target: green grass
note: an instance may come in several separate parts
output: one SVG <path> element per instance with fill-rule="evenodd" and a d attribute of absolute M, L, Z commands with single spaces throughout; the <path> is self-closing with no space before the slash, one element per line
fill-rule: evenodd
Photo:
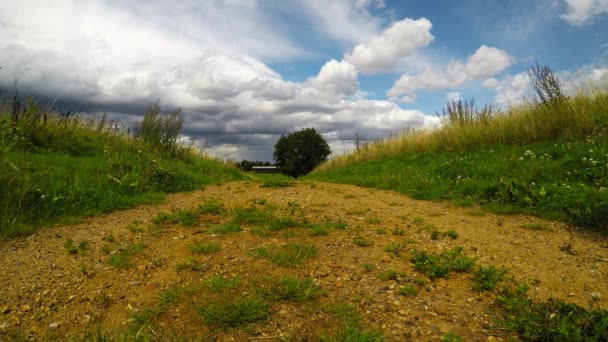
<path fill-rule="evenodd" d="M 108 263 L 112 266 L 118 268 L 130 268 L 134 266 L 130 261 L 131 256 L 141 253 L 146 247 L 146 245 L 141 243 L 130 245 L 114 254 L 110 255 L 108 259 Z"/>
<path fill-rule="evenodd" d="M 217 215 L 224 214 L 226 211 L 225 205 L 219 200 L 215 198 L 211 198 L 204 200 L 204 202 L 203 203 L 199 205 L 198 210 L 201 215 L 208 214 Z"/>
<path fill-rule="evenodd" d="M 317 250 L 313 245 L 306 243 L 299 243 L 293 242 L 279 247 L 274 246 L 268 247 L 262 247 L 256 248 L 253 252 L 255 256 L 267 259 L 280 266 L 298 266 L 303 264 L 305 260 L 317 256 Z"/>
<path fill-rule="evenodd" d="M 416 286 L 412 285 L 403 285 L 405 286 L 401 286 L 399 290 L 399 294 L 405 296 L 417 296 L 418 294 L 418 289 Z"/>
<path fill-rule="evenodd" d="M 332 306 L 327 309 L 328 312 L 336 316 L 342 320 L 342 329 L 332 336 L 321 336 L 319 341 L 326 342 L 340 342 L 344 341 L 355 342 L 377 342 L 384 341 L 383 333 L 373 330 L 368 330 L 363 326 L 361 317 L 357 312 L 354 306 L 344 304 L 340 303 Z"/>
<path fill-rule="evenodd" d="M 165 224 L 180 224 L 186 226 L 192 226 L 197 223 L 197 219 L 199 214 L 197 210 L 181 209 L 172 209 L 171 213 L 160 213 L 156 215 L 152 218 L 153 223 L 158 225 Z"/>
<path fill-rule="evenodd" d="M 495 303 L 498 313 L 498 322 L 502 329 L 517 334 L 520 340 L 529 341 L 608 341 L 608 310 L 596 310 L 584 308 L 575 304 L 566 303 L 559 299 L 551 298 L 546 301 L 538 302 L 533 301 L 527 294 L 529 287 L 525 284 L 511 283 L 501 289 Z"/>
<path fill-rule="evenodd" d="M 424 274 L 431 280 L 438 278 L 445 278 L 452 272 L 468 272 L 473 266 L 475 262 L 475 259 L 462 255 L 462 247 L 457 247 L 443 252 L 439 254 L 432 254 L 422 251 L 413 250 L 411 262 L 413 263 L 416 270 Z"/>
<path fill-rule="evenodd" d="M 497 268 L 494 266 L 480 266 L 473 272 L 474 276 L 473 283 L 473 289 L 479 292 L 492 291 L 496 288 L 498 284 L 504 277 L 507 272 L 506 268 Z"/>
<path fill-rule="evenodd" d="M 197 306 L 196 308 L 202 317 L 206 324 L 213 326 L 224 328 L 237 327 L 253 322 L 264 320 L 269 317 L 269 305 L 262 300 L 254 298 L 238 298 L 234 300 L 219 304 L 213 304 L 205 306 Z"/>
<path fill-rule="evenodd" d="M 365 238 L 361 236 L 357 236 L 353 239 L 353 243 L 361 247 L 367 247 L 372 246 L 374 245 L 374 241 L 370 239 Z"/>
<path fill-rule="evenodd" d="M 197 240 L 189 247 L 191 252 L 195 253 L 204 254 L 208 254 L 220 251 L 221 249 L 221 244 L 217 242 L 206 242 L 199 240 Z"/>
<path fill-rule="evenodd" d="M 146 203 L 157 203 L 163 201 L 165 193 L 195 190 L 205 185 L 244 178 L 241 172 L 220 162 L 206 157 L 188 148 L 169 144 L 159 145 L 114 129 L 109 122 L 101 120 L 96 122 L 82 119 L 77 116 L 66 118 L 30 101 L 17 114 L 18 120 L 14 120 L 11 104 L 0 103 L 0 181 L 2 188 L 0 195 L 0 237 L 6 238 L 30 233 L 39 227 L 63 222 L 72 217 L 95 215 Z"/>
<path fill-rule="evenodd" d="M 239 278 L 227 278 L 219 276 L 215 276 L 210 278 L 205 281 L 205 285 L 209 290 L 213 292 L 220 293 L 226 290 L 231 289 L 236 289 L 242 284 L 242 280 Z"/>
<path fill-rule="evenodd" d="M 553 107 L 529 103 L 482 120 L 464 124 L 447 122 L 444 127 L 434 131 L 413 133 L 382 142 L 371 144 L 350 155 L 335 158 L 311 174 L 308 179 L 350 184 L 394 190 L 418 199 L 451 201 L 458 206 L 469 206 L 477 202 L 484 210 L 502 213 L 526 213 L 595 228 L 605 231 L 608 227 L 608 161 L 608 96 L 604 86 L 600 91 L 573 96 Z M 482 213 L 474 210 L 475 215 Z"/>
<path fill-rule="evenodd" d="M 187 270 L 195 272 L 199 272 L 203 270 L 205 266 L 203 263 L 194 259 L 186 259 L 176 263 L 176 270 L 178 271 L 182 271 Z"/>

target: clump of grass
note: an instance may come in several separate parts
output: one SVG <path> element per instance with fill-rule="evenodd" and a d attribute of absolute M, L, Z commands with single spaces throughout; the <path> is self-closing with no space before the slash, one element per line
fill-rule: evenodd
<path fill-rule="evenodd" d="M 405 229 L 401 228 L 395 228 L 391 231 L 392 233 L 392 234 L 397 236 L 401 236 L 405 235 L 406 231 Z"/>
<path fill-rule="evenodd" d="M 90 241 L 84 240 L 78 243 L 78 245 L 75 245 L 74 240 L 68 237 L 64 243 L 64 247 L 68 253 L 69 254 L 85 254 L 88 249 L 89 251 L 90 247 Z"/>
<path fill-rule="evenodd" d="M 566 303 L 559 299 L 551 298 L 542 302 L 534 302 L 527 294 L 530 287 L 526 284 L 512 282 L 502 288 L 495 302 L 499 317 L 498 322 L 503 329 L 517 334 L 521 340 L 534 341 L 542 340 L 553 341 L 603 341 L 608 339 L 608 310 L 600 310 L 586 309 L 575 304 Z"/>
<path fill-rule="evenodd" d="M 379 342 L 384 340 L 383 334 L 381 332 L 365 329 L 362 325 L 361 320 L 362 322 L 361 316 L 357 313 L 355 308 L 351 305 L 341 304 L 336 304 L 326 310 L 335 315 L 342 320 L 343 328 L 333 336 L 321 336 L 319 341 L 326 342 L 350 341 L 367 342 Z"/>
<path fill-rule="evenodd" d="M 413 251 L 413 255 L 411 261 L 413 263 L 416 270 L 424 274 L 432 280 L 436 278 L 446 278 L 450 272 L 468 272 L 473 266 L 475 262 L 475 259 L 462 255 L 462 247 L 456 247 L 452 249 L 445 251 L 438 255 L 436 254 L 432 254 L 422 251 Z"/>
<path fill-rule="evenodd" d="M 133 233 L 135 233 L 144 231 L 144 230 L 141 225 L 143 224 L 143 222 L 138 220 L 134 220 L 127 226 L 127 230 L 128 229 Z"/>
<path fill-rule="evenodd" d="M 372 264 L 368 263 L 364 263 L 363 266 L 364 271 L 369 273 L 370 272 L 374 269 L 374 266 Z"/>
<path fill-rule="evenodd" d="M 188 270 L 196 272 L 201 272 L 204 268 L 204 264 L 194 259 L 188 259 L 180 261 L 176 265 L 176 270 L 179 271 Z"/>
<path fill-rule="evenodd" d="M 372 246 L 374 245 L 374 241 L 370 239 L 367 239 L 361 236 L 357 236 L 353 239 L 353 243 L 361 247 L 367 247 Z"/>
<path fill-rule="evenodd" d="M 453 230 L 443 231 L 444 232 L 435 230 L 431 231 L 431 239 L 433 240 L 437 240 L 442 237 L 448 237 L 451 239 L 456 239 L 458 238 L 458 234 L 457 232 Z"/>
<path fill-rule="evenodd" d="M 192 226 L 197 223 L 198 213 L 196 210 L 180 209 L 173 209 L 171 213 L 160 213 L 153 217 L 152 221 L 156 224 L 180 224 L 186 226 Z"/>
<path fill-rule="evenodd" d="M 209 198 L 203 201 L 203 203 L 199 205 L 198 210 L 199 214 L 203 215 L 207 214 L 216 215 L 220 215 L 225 213 L 226 211 L 225 205 L 219 200 L 215 198 Z"/>
<path fill-rule="evenodd" d="M 520 226 L 521 228 L 530 230 L 543 231 L 551 231 L 553 230 L 550 225 L 549 225 L 545 223 L 528 223 Z"/>
<path fill-rule="evenodd" d="M 214 227 L 206 231 L 209 233 L 218 234 L 226 234 L 237 233 L 243 231 L 243 229 L 239 223 L 234 221 L 231 221 Z"/>
<path fill-rule="evenodd" d="M 221 249 L 221 244 L 217 242 L 205 242 L 200 240 L 196 240 L 190 247 L 191 252 L 196 253 L 204 254 L 208 254 L 220 251 Z"/>
<path fill-rule="evenodd" d="M 405 296 L 417 296 L 418 294 L 418 289 L 416 286 L 412 285 L 403 285 L 405 286 L 401 286 L 399 290 L 399 294 Z"/>
<path fill-rule="evenodd" d="M 274 300 L 283 300 L 297 302 L 302 302 L 319 297 L 323 292 L 321 288 L 314 283 L 312 279 L 304 279 L 304 280 L 286 277 L 284 277 L 275 282 L 271 283 L 267 290 L 261 291 L 264 297 Z"/>
<path fill-rule="evenodd" d="M 399 256 L 407 247 L 411 242 L 406 240 L 404 241 L 394 241 L 388 244 L 384 247 L 384 251 L 390 253 L 391 253 L 396 256 Z"/>
<path fill-rule="evenodd" d="M 398 275 L 397 271 L 393 270 L 387 270 L 387 271 L 379 273 L 377 278 L 383 281 L 392 280 L 396 280 L 398 279 Z"/>
<path fill-rule="evenodd" d="M 210 278 L 205 281 L 205 285 L 209 290 L 213 292 L 220 293 L 226 290 L 231 289 L 237 289 L 244 282 L 239 278 L 227 278 L 220 276 L 216 276 Z"/>
<path fill-rule="evenodd" d="M 269 305 L 262 300 L 254 298 L 238 298 L 231 301 L 226 301 L 225 303 L 202 306 L 195 307 L 202 317 L 206 324 L 222 328 L 238 327 L 250 323 L 267 319 L 269 316 Z"/>
<path fill-rule="evenodd" d="M 366 219 L 365 222 L 369 224 L 381 224 L 381 220 L 379 218 L 375 217 L 370 217 Z"/>
<path fill-rule="evenodd" d="M 268 247 L 262 247 L 256 248 L 253 252 L 255 256 L 267 259 L 280 266 L 297 266 L 303 264 L 306 259 L 314 257 L 317 255 L 317 250 L 313 245 L 306 243 L 297 243 L 293 242 L 279 247 L 274 246 Z"/>
<path fill-rule="evenodd" d="M 282 179 L 275 179 L 277 180 L 271 179 L 265 179 L 261 186 L 263 188 L 280 188 L 291 187 L 295 185 L 293 181 Z"/>
<path fill-rule="evenodd" d="M 455 333 L 451 332 L 450 332 L 441 336 L 441 342 L 463 342 L 464 340 L 461 336 Z"/>
<path fill-rule="evenodd" d="M 480 266 L 473 272 L 474 276 L 473 281 L 473 290 L 480 292 L 491 291 L 495 289 L 497 285 L 504 277 L 507 272 L 506 268 L 497 268 L 494 266 Z"/>
<path fill-rule="evenodd" d="M 141 243 L 130 245 L 116 253 L 109 256 L 108 261 L 111 266 L 118 268 L 130 268 L 134 266 L 129 262 L 130 257 L 134 255 L 142 252 L 146 245 Z"/>
<path fill-rule="evenodd" d="M 386 230 L 383 228 L 377 228 L 376 230 L 376 234 L 381 235 L 386 234 Z"/>

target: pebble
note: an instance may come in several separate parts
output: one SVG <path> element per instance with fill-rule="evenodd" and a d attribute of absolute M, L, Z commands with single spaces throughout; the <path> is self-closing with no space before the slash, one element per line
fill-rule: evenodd
<path fill-rule="evenodd" d="M 10 309 L 8 306 L 4 306 L 6 307 L 3 307 L 0 311 L 2 314 L 6 314 L 10 313 L 11 310 Z"/>
<path fill-rule="evenodd" d="M 447 309 L 446 309 L 442 307 L 438 307 L 434 309 L 435 313 L 439 314 L 440 315 L 447 315 L 448 312 Z"/>
<path fill-rule="evenodd" d="M 55 329 L 59 328 L 59 323 L 54 322 L 50 324 L 49 324 L 48 328 L 51 329 Z"/>

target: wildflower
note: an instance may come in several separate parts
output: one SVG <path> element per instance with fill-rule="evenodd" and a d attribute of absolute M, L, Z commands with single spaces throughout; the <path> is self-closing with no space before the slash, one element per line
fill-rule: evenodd
<path fill-rule="evenodd" d="M 524 160 L 524 158 L 522 157 L 520 157 L 519 160 Z"/>

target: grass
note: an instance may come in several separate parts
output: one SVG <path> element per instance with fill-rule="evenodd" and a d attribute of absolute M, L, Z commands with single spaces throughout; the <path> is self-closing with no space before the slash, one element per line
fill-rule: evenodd
<path fill-rule="evenodd" d="M 97 121 L 83 119 L 77 116 L 67 116 L 36 103 L 32 99 L 22 100 L 0 102 L 0 182 L 3 186 L 0 195 L 0 237 L 8 238 L 33 232 L 39 227 L 63 222 L 71 218 L 95 215 L 146 203 L 157 203 L 164 200 L 164 193 L 195 190 L 205 185 L 244 178 L 241 172 L 217 160 L 213 160 L 190 148 L 180 146 L 169 141 L 159 145 L 150 138 L 137 137 L 117 128 L 103 118 Z M 13 107 L 13 102 L 20 105 Z"/>
<path fill-rule="evenodd" d="M 377 331 L 365 329 L 362 324 L 361 316 L 357 313 L 354 306 L 339 303 L 328 308 L 327 311 L 336 316 L 342 320 L 342 329 L 333 336 L 321 336 L 319 341 L 326 342 L 339 342 L 343 341 L 362 342 L 379 342 L 384 340 L 383 334 Z"/>
<path fill-rule="evenodd" d="M 110 255 L 108 259 L 108 263 L 113 267 L 120 268 L 130 268 L 134 266 L 130 262 L 131 256 L 141 253 L 146 247 L 146 245 L 141 243 L 130 245 L 120 251 L 114 254 Z"/>
<path fill-rule="evenodd" d="M 160 213 L 156 215 L 152 218 L 152 222 L 158 225 L 163 224 L 180 224 L 186 226 L 192 226 L 197 223 L 199 213 L 197 210 L 183 209 L 172 209 L 172 213 Z"/>
<path fill-rule="evenodd" d="M 205 281 L 205 285 L 209 290 L 213 292 L 220 293 L 228 289 L 236 289 L 242 284 L 242 280 L 239 278 L 227 278 L 219 276 L 215 276 L 210 278 Z"/>
<path fill-rule="evenodd" d="M 90 248 L 90 242 L 86 240 L 84 240 L 78 243 L 78 245 L 75 245 L 74 240 L 68 237 L 64 243 L 64 247 L 68 253 L 69 254 L 85 254 Z"/>
<path fill-rule="evenodd" d="M 416 286 L 412 285 L 403 285 L 405 286 L 401 286 L 399 290 L 399 294 L 405 296 L 417 296 L 418 294 L 418 289 Z"/>
<path fill-rule="evenodd" d="M 411 262 L 413 263 L 416 270 L 426 275 L 429 279 L 433 280 L 437 278 L 447 278 L 451 272 L 468 272 L 473 266 L 475 262 L 475 259 L 462 255 L 462 247 L 456 247 L 452 249 L 445 251 L 440 254 L 432 254 L 422 251 L 413 250 Z"/>
<path fill-rule="evenodd" d="M 218 215 L 224 214 L 226 211 L 225 205 L 219 200 L 215 198 L 208 198 L 210 199 L 206 199 L 203 203 L 199 205 L 198 210 L 199 214 L 203 215 L 207 214 Z"/>
<path fill-rule="evenodd" d="M 493 291 L 497 287 L 498 283 L 502 280 L 507 272 L 506 268 L 497 268 L 494 266 L 480 266 L 473 272 L 474 276 L 473 281 L 473 290 L 480 292 Z"/>
<path fill-rule="evenodd" d="M 317 256 L 317 250 L 313 245 L 306 243 L 299 243 L 293 242 L 279 247 L 274 246 L 268 247 L 259 247 L 254 250 L 253 254 L 258 257 L 265 258 L 280 266 L 298 266 L 303 264 L 305 260 Z"/>
<path fill-rule="evenodd" d="M 521 228 L 530 230 L 543 231 L 552 231 L 553 229 L 548 224 L 544 223 L 528 223 L 520 226 Z"/>
<path fill-rule="evenodd" d="M 269 316 L 269 305 L 262 300 L 254 298 L 238 298 L 221 304 L 213 304 L 205 306 L 197 306 L 196 308 L 202 317 L 206 324 L 223 328 L 238 327 L 250 323 L 267 319 Z"/>
<path fill-rule="evenodd" d="M 221 249 L 221 244 L 216 242 L 205 242 L 200 240 L 196 240 L 191 246 L 190 244 L 190 251 L 194 253 L 204 254 L 208 254 L 220 251 Z"/>
<path fill-rule="evenodd" d="M 302 302 L 317 298 L 324 293 L 322 289 L 314 283 L 313 279 L 299 279 L 284 277 L 272 283 L 268 288 L 261 292 L 264 297 L 275 301 L 278 300 L 283 300 L 295 302 Z"/>
<path fill-rule="evenodd" d="M 495 303 L 498 313 L 498 322 L 504 330 L 517 334 L 520 340 L 533 341 L 603 341 L 608 340 L 608 310 L 599 310 L 587 309 L 575 304 L 566 303 L 554 297 L 542 302 L 534 302 L 527 294 L 529 287 L 525 284 L 518 284 L 512 282 L 501 289 Z"/>
<path fill-rule="evenodd" d="M 334 158 L 313 172 L 307 179 L 352 184 L 394 190 L 418 199 L 452 201 L 455 205 L 467 207 L 477 203 L 485 210 L 501 213 L 527 213 L 606 231 L 608 223 L 604 218 L 608 216 L 608 108 L 607 87 L 603 85 L 596 90 L 577 94 L 550 106 L 531 102 L 497 113 L 490 117 L 476 118 L 465 123 L 444 121 L 443 126 L 437 130 L 405 133 L 400 136 L 369 144 L 350 154 Z"/>
<path fill-rule="evenodd" d="M 353 243 L 358 246 L 363 247 L 367 247 L 372 246 L 374 245 L 374 241 L 370 239 L 365 238 L 361 236 L 357 236 L 353 239 Z"/>
<path fill-rule="evenodd" d="M 176 263 L 176 270 L 178 271 L 182 271 L 187 270 L 195 272 L 199 272 L 203 270 L 205 265 L 201 262 L 194 259 L 186 259 Z"/>

